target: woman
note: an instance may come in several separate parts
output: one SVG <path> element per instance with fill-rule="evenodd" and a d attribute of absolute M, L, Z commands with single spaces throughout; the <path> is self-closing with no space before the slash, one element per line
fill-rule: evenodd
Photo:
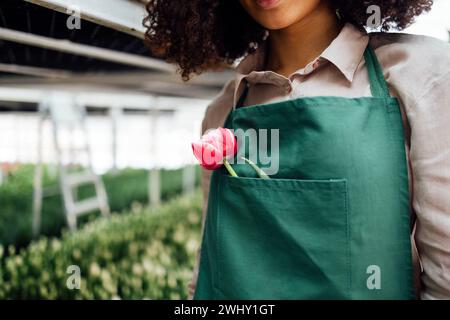
<path fill-rule="evenodd" d="M 233 165 L 239 177 L 230 177 L 224 169 L 203 173 L 203 188 L 205 197 L 203 242 L 192 286 L 195 299 L 409 299 L 415 297 L 414 292 L 423 299 L 450 299 L 450 106 L 450 49 L 448 44 L 427 37 L 379 32 L 368 34 L 363 30 L 379 19 L 381 30 L 403 29 L 433 4 L 430 0 L 389 1 L 337 0 L 159 0 L 148 3 L 147 40 L 153 53 L 178 64 L 183 78 L 187 81 L 192 74 L 220 67 L 243 57 L 236 70 L 236 75 L 207 109 L 202 130 L 225 126 L 237 130 L 278 129 L 279 152 L 271 156 L 278 157 L 279 169 L 270 179 L 258 179 L 247 165 Z"/>

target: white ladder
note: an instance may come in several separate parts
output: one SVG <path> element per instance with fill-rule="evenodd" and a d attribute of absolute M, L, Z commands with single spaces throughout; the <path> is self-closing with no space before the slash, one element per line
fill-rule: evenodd
<path fill-rule="evenodd" d="M 34 185 L 33 214 L 33 232 L 36 237 L 40 230 L 42 203 L 44 195 L 42 183 L 42 153 L 43 123 L 48 117 L 52 120 L 54 148 L 55 148 L 59 170 L 59 182 L 63 198 L 64 208 L 68 225 L 73 232 L 77 227 L 77 218 L 88 213 L 99 210 L 103 216 L 108 216 L 110 211 L 107 196 L 104 185 L 101 179 L 92 169 L 92 162 L 85 123 L 86 112 L 85 107 L 78 104 L 73 96 L 68 94 L 54 93 L 49 95 L 39 106 L 41 117 L 39 127 L 39 134 L 38 159 L 35 172 Z M 81 201 L 77 200 L 76 192 L 78 187 L 90 184 L 95 187 L 95 196 Z M 83 154 L 86 158 L 87 166 L 81 171 L 71 172 L 69 162 L 75 161 L 78 154 Z M 74 147 L 72 143 L 77 134 L 73 132 L 78 133 L 78 146 Z M 62 143 L 61 138 L 64 138 L 66 143 Z M 67 140 L 71 140 L 67 148 Z"/>

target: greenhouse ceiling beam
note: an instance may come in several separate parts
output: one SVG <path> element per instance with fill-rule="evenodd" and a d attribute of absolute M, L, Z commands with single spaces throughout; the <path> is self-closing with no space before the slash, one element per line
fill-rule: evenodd
<path fill-rule="evenodd" d="M 6 64 L 0 63 L 0 72 L 13 73 L 11 74 L 27 75 L 40 77 L 60 80 L 64 79 L 68 79 L 71 77 L 71 73 L 64 70 L 60 70 L 43 68 L 38 67 L 24 66 L 12 64 Z"/>
<path fill-rule="evenodd" d="M 109 108 L 127 108 L 147 110 L 155 108 L 164 110 L 175 107 L 205 107 L 209 104 L 210 100 L 201 99 L 155 96 L 124 91 L 124 92 L 101 90 L 87 90 L 83 91 L 70 88 L 64 90 L 60 88 L 46 89 L 7 87 L 0 87 L 0 101 L 7 102 L 32 103 L 39 103 L 48 97 L 51 92 L 55 91 L 60 93 L 63 92 L 77 96 L 77 101 L 90 107 Z"/>
<path fill-rule="evenodd" d="M 144 38 L 145 29 L 142 23 L 146 13 L 144 4 L 136 1 L 122 0 L 36 0 L 25 0 L 32 3 L 57 11 L 68 14 L 72 8 L 79 10 L 82 18 L 95 23 L 127 33 L 140 38 Z"/>
<path fill-rule="evenodd" d="M 60 40 L 5 28 L 0 28 L 0 39 L 2 40 L 14 42 L 57 51 L 83 56 L 136 67 L 167 72 L 175 72 L 175 67 L 160 60 L 116 51 L 72 42 L 67 40 Z"/>
<path fill-rule="evenodd" d="M 207 72 L 201 75 L 196 75 L 186 83 L 182 81 L 179 74 L 160 73 L 144 71 L 129 71 L 125 72 L 121 71 L 114 71 L 105 73 L 85 72 L 78 74 L 72 74 L 71 78 L 65 79 L 63 83 L 95 83 L 107 85 L 135 85 L 138 87 L 154 81 L 161 82 L 165 82 L 169 84 L 182 84 L 186 86 L 194 85 L 214 89 L 216 94 L 229 80 L 233 78 L 233 74 L 230 69 L 223 72 Z M 36 79 L 32 78 L 16 77 L 8 77 L 0 78 L 0 84 L 15 84 L 19 85 L 36 83 Z M 50 79 L 39 79 L 40 83 L 55 83 L 54 79 L 48 78 Z"/>
<path fill-rule="evenodd" d="M 155 95 L 187 97 L 194 98 L 210 99 L 217 95 L 223 86 L 231 77 L 231 73 L 209 73 L 193 78 L 189 83 L 183 83 L 180 79 L 179 75 L 147 72 L 110 72 L 112 73 L 98 74 L 90 73 L 76 74 L 72 73 L 70 77 L 66 78 L 43 77 L 39 78 L 32 77 L 16 76 L 12 75 L 6 77 L 0 78 L 0 85 L 15 86 L 23 87 L 27 86 L 40 87 L 46 86 L 48 87 L 53 86 L 56 88 L 62 86 L 88 86 L 124 90 L 131 90 L 137 92 L 143 92 Z"/>
<path fill-rule="evenodd" d="M 20 85 L 19 86 L 8 84 L 4 84 L 8 87 L 27 88 L 35 88 L 44 91 L 56 91 L 60 90 L 64 91 L 81 92 L 91 91 L 98 92 L 119 92 L 130 93 L 138 95 L 143 95 L 159 97 L 172 97 L 176 99 L 200 100 L 210 100 L 217 94 L 217 90 L 210 90 L 203 88 L 193 87 L 182 85 L 175 85 L 171 86 L 163 85 L 156 85 L 149 88 L 144 88 L 133 86 L 129 86 L 125 87 L 120 85 L 117 86 L 111 85 L 106 86 L 98 83 L 87 83 L 83 84 L 77 83 L 63 83 L 64 80 L 58 80 L 59 84 L 54 83 L 54 84 L 41 83 L 35 82 L 34 84 Z M 184 105 L 181 100 L 180 100 L 180 104 Z M 41 82 L 45 78 L 40 78 Z M 68 90 L 68 88 L 72 88 L 72 90 Z"/>

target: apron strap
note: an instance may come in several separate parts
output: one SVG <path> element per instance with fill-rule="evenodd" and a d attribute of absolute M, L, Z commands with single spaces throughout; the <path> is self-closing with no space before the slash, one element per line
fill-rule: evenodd
<path fill-rule="evenodd" d="M 249 89 L 249 85 L 245 78 L 242 80 L 245 82 L 245 86 L 244 90 L 239 98 L 238 102 L 237 103 L 235 107 L 234 105 L 234 109 L 235 109 L 243 107 L 245 101 L 248 94 Z"/>
<path fill-rule="evenodd" d="M 368 71 L 369 78 L 372 96 L 378 98 L 389 98 L 390 94 L 387 83 L 384 77 L 382 69 L 378 59 L 373 49 L 369 43 L 366 49 L 364 55 L 365 60 Z M 249 88 L 248 82 L 244 78 L 245 83 L 245 87 L 234 109 L 242 107 L 248 94 Z"/>
<path fill-rule="evenodd" d="M 364 55 L 365 60 L 368 71 L 371 90 L 372 96 L 378 98 L 389 98 L 390 94 L 387 83 L 384 77 L 382 69 L 378 59 L 373 49 L 369 43 L 366 49 Z"/>

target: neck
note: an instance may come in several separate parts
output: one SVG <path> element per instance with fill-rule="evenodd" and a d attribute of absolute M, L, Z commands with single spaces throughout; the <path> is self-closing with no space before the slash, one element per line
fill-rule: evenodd
<path fill-rule="evenodd" d="M 303 68 L 310 62 L 322 53 L 337 36 L 342 26 L 334 11 L 326 2 L 322 4 L 311 13 L 296 23 L 284 29 L 274 30 L 270 31 L 268 40 L 268 54 L 266 62 L 266 69 L 274 71 L 287 77 L 299 69 Z"/>

